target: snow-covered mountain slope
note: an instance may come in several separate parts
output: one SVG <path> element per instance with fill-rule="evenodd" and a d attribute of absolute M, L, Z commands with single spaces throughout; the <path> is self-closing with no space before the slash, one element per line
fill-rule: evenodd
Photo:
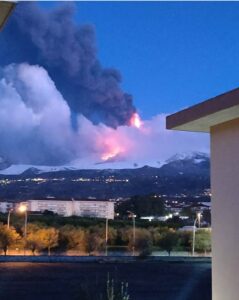
<path fill-rule="evenodd" d="M 32 173 L 39 174 L 49 172 L 65 171 L 93 169 L 101 170 L 102 169 L 133 169 L 142 167 L 146 164 L 144 163 L 124 162 L 118 162 L 98 163 L 94 163 L 76 162 L 78 163 L 73 165 L 55 166 L 41 166 L 22 164 L 16 165 L 12 165 L 6 169 L 0 170 L 0 175 L 19 175 L 27 171 Z M 150 166 L 158 167 L 162 166 L 158 163 L 149 163 Z M 148 165 L 147 162 L 146 165 Z"/>
<path fill-rule="evenodd" d="M 208 161 L 209 155 L 205 153 L 195 152 L 191 153 L 184 153 L 176 154 L 168 159 L 164 161 L 150 161 L 135 162 L 131 161 L 99 162 L 80 160 L 75 161 L 67 165 L 59 166 L 43 166 L 23 164 L 14 164 L 0 170 L 0 175 L 19 175 L 25 172 L 28 172 L 34 174 L 39 174 L 48 172 L 67 171 L 93 169 L 101 170 L 106 169 L 133 169 L 140 168 L 146 165 L 152 167 L 159 168 L 166 165 L 175 165 L 175 163 L 180 164 L 186 161 L 192 164 L 198 164 L 204 161 Z"/>
<path fill-rule="evenodd" d="M 74 163 L 69 166 L 53 167 L 46 166 L 14 165 L 0 172 L 7 175 L 0 175 L 1 179 L 8 179 L 11 185 L 1 185 L 0 194 L 1 198 L 21 199 L 36 198 L 44 198 L 50 195 L 60 199 L 63 198 L 82 198 L 91 196 L 99 199 L 123 197 L 130 197 L 134 195 L 158 194 L 167 195 L 174 195 L 183 194 L 191 196 L 196 195 L 203 195 L 204 191 L 210 188 L 210 161 L 207 155 L 197 153 L 189 156 L 177 156 L 167 162 L 162 162 L 162 165 L 155 163 L 156 167 L 152 167 L 154 163 L 146 165 L 139 164 L 135 165 L 128 162 L 97 164 L 93 163 L 89 169 L 89 164 L 81 162 Z M 34 181 L 37 177 L 41 181 Z M 13 172 L 16 176 L 12 177 Z M 18 179 L 22 182 L 20 185 Z"/>
<path fill-rule="evenodd" d="M 186 160 L 192 160 L 196 163 L 199 163 L 209 158 L 209 154 L 208 153 L 198 152 L 185 152 L 181 153 L 178 153 L 174 155 L 168 159 L 167 158 L 166 163 L 169 163 L 173 161 Z"/>
<path fill-rule="evenodd" d="M 166 161 L 166 162 L 161 168 L 162 174 L 165 176 L 176 176 L 179 174 L 181 175 L 186 174 L 190 175 L 190 174 L 194 175 L 196 174 L 200 175 L 204 175 L 208 174 L 210 166 L 210 162 L 209 155 L 205 153 L 195 152 L 191 153 L 187 153 L 179 154 L 175 155 Z"/>
<path fill-rule="evenodd" d="M 64 171 L 71 170 L 75 170 L 75 168 L 74 167 L 58 166 L 40 166 L 20 164 L 18 165 L 12 165 L 9 167 L 3 170 L 0 170 L 0 174 L 5 175 L 19 175 L 27 171 L 27 170 L 32 171 L 32 173 L 38 174 L 42 173 L 51 172 Z"/>

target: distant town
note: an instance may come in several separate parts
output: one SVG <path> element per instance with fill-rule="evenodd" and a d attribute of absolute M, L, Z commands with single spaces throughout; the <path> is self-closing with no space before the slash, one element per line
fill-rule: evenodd
<path fill-rule="evenodd" d="M 200 201 L 186 201 L 181 198 L 185 197 L 176 197 L 170 200 L 166 196 L 148 195 L 150 196 L 138 197 L 134 197 L 125 199 L 121 198 L 104 200 L 100 199 L 55 199 L 54 197 L 50 197 L 43 199 L 37 199 L 22 201 L 6 201 L 2 200 L 0 203 L 0 212 L 4 214 L 8 213 L 10 211 L 18 211 L 18 208 L 23 205 L 26 206 L 29 213 L 36 213 L 40 214 L 49 213 L 65 217 L 75 216 L 88 218 L 117 219 L 124 219 L 128 214 L 129 209 L 133 209 L 135 213 L 135 217 L 149 222 L 156 221 L 164 222 L 169 221 L 180 222 L 180 224 L 189 224 L 194 214 L 200 212 L 204 218 L 201 223 L 201 225 L 208 227 L 210 226 L 210 220 L 211 202 L 209 201 L 204 202 Z M 145 208 L 141 208 L 144 204 Z"/>
<path fill-rule="evenodd" d="M 203 153 L 194 153 L 188 156 L 175 156 L 160 167 L 145 166 L 140 168 L 126 169 L 112 169 L 54 170 L 41 170 L 36 167 L 27 168 L 18 174 L 11 174 L 7 168 L 0 171 L 0 247 L 5 255 L 9 254 L 20 255 L 27 253 L 36 255 L 56 253 L 67 255 L 96 255 L 117 256 L 128 255 L 132 256 L 169 255 L 174 252 L 178 255 L 211 255 L 211 217 L 210 163 L 208 155 Z M 8 243 L 3 242 L 6 235 Z"/>
<path fill-rule="evenodd" d="M 35 168 L 28 169 L 20 174 L 10 175 L 0 175 L 0 213 L 6 213 L 10 210 L 17 211 L 19 206 L 25 205 L 29 214 L 42 214 L 49 213 L 65 217 L 75 216 L 91 218 L 124 220 L 128 218 L 128 211 L 133 211 L 137 220 L 148 222 L 178 223 L 180 227 L 192 225 L 197 211 L 202 214 L 201 226 L 210 227 L 211 194 L 209 177 L 210 165 L 208 156 L 202 153 L 195 153 L 184 157 L 176 156 L 161 167 L 155 168 L 146 166 L 142 168 L 116 170 L 112 169 L 92 170 L 67 170 L 48 172 L 40 172 Z"/>
<path fill-rule="evenodd" d="M 201 201 L 210 199 L 210 163 L 208 155 L 201 153 L 194 153 L 193 155 L 182 158 L 176 157 L 167 161 L 163 166 L 157 168 L 148 166 L 130 169 L 100 169 L 66 170 L 47 172 L 40 171 L 36 168 L 29 168 L 19 174 L 9 174 L 3 169 L 0 173 L 0 199 L 22 200 L 29 199 L 43 199 L 51 196 L 57 199 L 86 199 L 90 197 L 97 199 L 115 199 L 122 198 L 126 199 L 136 195 L 155 195 L 161 197 L 177 198 L 200 199 Z"/>

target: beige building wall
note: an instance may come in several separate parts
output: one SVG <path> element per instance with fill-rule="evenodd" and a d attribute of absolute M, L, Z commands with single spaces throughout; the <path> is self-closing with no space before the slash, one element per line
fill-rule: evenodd
<path fill-rule="evenodd" d="M 29 211 L 39 211 L 43 212 L 46 210 L 51 211 L 60 215 L 65 216 L 69 216 L 73 215 L 73 210 L 72 201 L 51 200 L 28 200 L 27 202 Z"/>
<path fill-rule="evenodd" d="M 238 264 L 239 260 L 239 118 L 213 127 L 211 129 L 211 175 L 212 197 L 212 227 L 213 233 L 212 237 L 213 255 L 212 262 L 213 300 L 239 300 L 239 268 Z"/>
<path fill-rule="evenodd" d="M 5 213 L 6 213 L 11 209 L 13 208 L 13 203 L 9 202 L 1 201 L 0 204 L 0 212 Z"/>
<path fill-rule="evenodd" d="M 114 219 L 114 204 L 113 202 L 105 201 L 87 201 L 82 200 L 80 201 L 74 201 L 74 214 L 77 216 L 85 216 L 101 218 Z"/>
<path fill-rule="evenodd" d="M 26 202 L 29 211 L 36 212 L 38 211 L 43 212 L 46 210 L 48 210 L 60 215 L 65 216 L 70 216 L 74 215 L 79 216 L 86 216 L 90 217 L 103 218 L 114 219 L 114 203 L 109 201 L 95 201 L 83 200 L 79 201 L 71 200 L 59 200 L 47 199 L 45 200 L 29 200 Z"/>

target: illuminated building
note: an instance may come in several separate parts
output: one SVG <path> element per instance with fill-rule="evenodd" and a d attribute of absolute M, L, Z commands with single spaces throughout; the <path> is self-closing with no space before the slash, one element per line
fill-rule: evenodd
<path fill-rule="evenodd" d="M 73 216 L 90 217 L 101 218 L 114 219 L 114 203 L 109 201 L 103 200 L 68 200 L 46 199 L 41 200 L 28 200 L 27 203 L 29 211 L 35 212 L 39 212 L 50 211 L 59 215 L 66 216 Z"/>

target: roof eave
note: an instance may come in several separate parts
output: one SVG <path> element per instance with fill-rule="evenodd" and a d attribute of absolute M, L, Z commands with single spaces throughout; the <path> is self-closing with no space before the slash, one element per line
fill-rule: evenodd
<path fill-rule="evenodd" d="M 0 1 L 0 31 L 2 30 L 9 17 L 13 10 L 16 4 L 15 2 L 5 1 Z"/>
<path fill-rule="evenodd" d="M 167 117 L 166 122 L 166 128 L 169 129 L 186 131 L 201 132 L 210 132 L 210 128 L 217 125 L 234 119 L 239 118 L 239 90 L 238 88 L 218 96 L 183 110 L 171 115 Z"/>

